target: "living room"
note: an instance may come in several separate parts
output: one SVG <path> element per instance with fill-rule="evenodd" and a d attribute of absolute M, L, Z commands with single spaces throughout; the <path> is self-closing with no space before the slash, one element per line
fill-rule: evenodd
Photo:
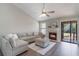
<path fill-rule="evenodd" d="M 78 3 L 74 4 L 76 3 L 65 3 L 67 4 L 63 3 L 18 3 L 20 4 L 16 3 L 0 3 L 0 8 L 1 6 L 0 13 L 0 44 L 1 52 L 1 56 L 54 56 L 54 55 L 56 56 L 61 55 L 59 56 L 79 55 L 79 52 L 77 55 L 77 53 L 79 50 L 75 50 L 78 48 L 79 49 L 78 45 L 79 43 L 79 39 L 78 41 L 79 35 L 79 29 L 78 31 L 79 27 L 79 22 L 78 11 L 79 13 L 78 8 L 79 4 Z M 62 28 L 61 22 L 65 22 L 67 21 L 72 22 L 70 21 L 75 21 L 77 22 L 77 26 L 75 32 L 76 38 L 76 43 L 77 41 L 76 45 L 74 42 L 68 41 L 62 41 L 62 31 L 60 30 L 62 30 L 61 26 Z M 74 41 L 75 40 L 73 36 L 75 35 L 71 33 L 71 23 L 69 28 L 70 32 L 67 32 L 66 34 L 68 33 L 68 35 L 67 35 L 69 39 L 70 40 Z M 69 51 L 67 54 L 68 49 Z M 60 54 L 57 53 L 61 52 L 60 53 Z M 72 53 L 70 52 L 73 51 Z M 71 38 L 72 36 L 72 40 Z M 60 48 L 61 46 L 62 48 Z M 63 30 L 64 32 L 64 29 Z M 63 49 L 63 52 L 62 50 Z"/>

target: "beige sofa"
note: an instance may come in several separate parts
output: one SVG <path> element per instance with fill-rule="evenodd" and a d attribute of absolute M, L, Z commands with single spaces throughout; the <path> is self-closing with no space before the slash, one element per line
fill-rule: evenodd
<path fill-rule="evenodd" d="M 14 56 L 19 54 L 23 52 L 28 50 L 28 42 L 23 40 L 18 39 L 17 35 L 15 34 L 8 34 L 6 35 L 1 38 L 2 40 L 1 39 L 2 43 L 1 46 L 1 50 L 4 56 Z"/>

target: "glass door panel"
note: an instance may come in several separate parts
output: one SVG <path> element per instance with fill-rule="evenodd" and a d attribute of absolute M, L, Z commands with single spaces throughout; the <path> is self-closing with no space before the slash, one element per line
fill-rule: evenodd
<path fill-rule="evenodd" d="M 75 21 L 68 21 L 66 22 L 62 22 L 61 25 L 61 33 L 62 41 L 74 43 L 77 43 L 77 22 Z"/>
<path fill-rule="evenodd" d="M 77 23 L 75 22 L 71 22 L 71 42 L 77 43 Z"/>
<path fill-rule="evenodd" d="M 63 40 L 64 41 L 70 42 L 70 23 L 64 23 L 63 26 L 64 27 L 63 30 L 63 37 L 64 35 Z"/>

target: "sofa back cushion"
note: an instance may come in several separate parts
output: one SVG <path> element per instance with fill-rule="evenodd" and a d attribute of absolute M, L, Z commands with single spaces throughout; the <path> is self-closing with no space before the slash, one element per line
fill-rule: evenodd
<path fill-rule="evenodd" d="M 34 32 L 30 32 L 28 33 L 17 33 L 18 38 L 26 37 L 30 36 L 34 36 Z"/>
<path fill-rule="evenodd" d="M 11 34 L 13 33 L 8 34 L 2 37 L 8 40 L 12 38 L 14 39 L 18 39 L 18 38 L 17 34 Z"/>
<path fill-rule="evenodd" d="M 17 34 L 12 34 L 14 35 L 10 38 L 14 39 L 18 39 L 18 38 Z"/>
<path fill-rule="evenodd" d="M 18 38 L 26 37 L 28 35 L 25 33 L 17 33 Z"/>
<path fill-rule="evenodd" d="M 8 40 L 12 37 L 12 34 L 6 34 L 8 35 L 5 35 L 2 37 Z"/>
<path fill-rule="evenodd" d="M 16 45 L 16 41 L 19 40 L 17 34 L 13 34 L 11 38 L 10 37 L 9 41 L 12 47 L 15 47 Z"/>
<path fill-rule="evenodd" d="M 19 39 L 18 38 L 17 34 L 10 33 L 12 34 L 8 34 L 4 36 L 4 40 L 5 39 L 9 42 L 12 47 L 16 46 L 15 42 L 17 42 L 15 41 Z"/>
<path fill-rule="evenodd" d="M 19 39 L 12 39 L 12 38 L 9 40 L 12 47 L 13 49 L 16 45 L 16 41 Z"/>

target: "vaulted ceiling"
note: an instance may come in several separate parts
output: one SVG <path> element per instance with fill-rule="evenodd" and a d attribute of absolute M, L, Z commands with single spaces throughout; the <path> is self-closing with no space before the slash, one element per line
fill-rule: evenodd
<path fill-rule="evenodd" d="M 39 21 L 40 19 L 40 21 L 43 20 L 47 20 L 47 19 L 60 17 L 67 16 L 79 15 L 79 4 L 77 3 L 46 3 L 45 5 L 45 9 L 48 11 L 54 10 L 56 12 L 48 15 L 50 15 L 50 17 L 41 17 L 43 18 L 39 17 L 42 11 L 43 4 L 41 3 L 17 3 L 19 4 L 15 3 L 14 5 L 15 5 L 21 9 L 26 13 L 33 17 L 34 18 Z"/>

